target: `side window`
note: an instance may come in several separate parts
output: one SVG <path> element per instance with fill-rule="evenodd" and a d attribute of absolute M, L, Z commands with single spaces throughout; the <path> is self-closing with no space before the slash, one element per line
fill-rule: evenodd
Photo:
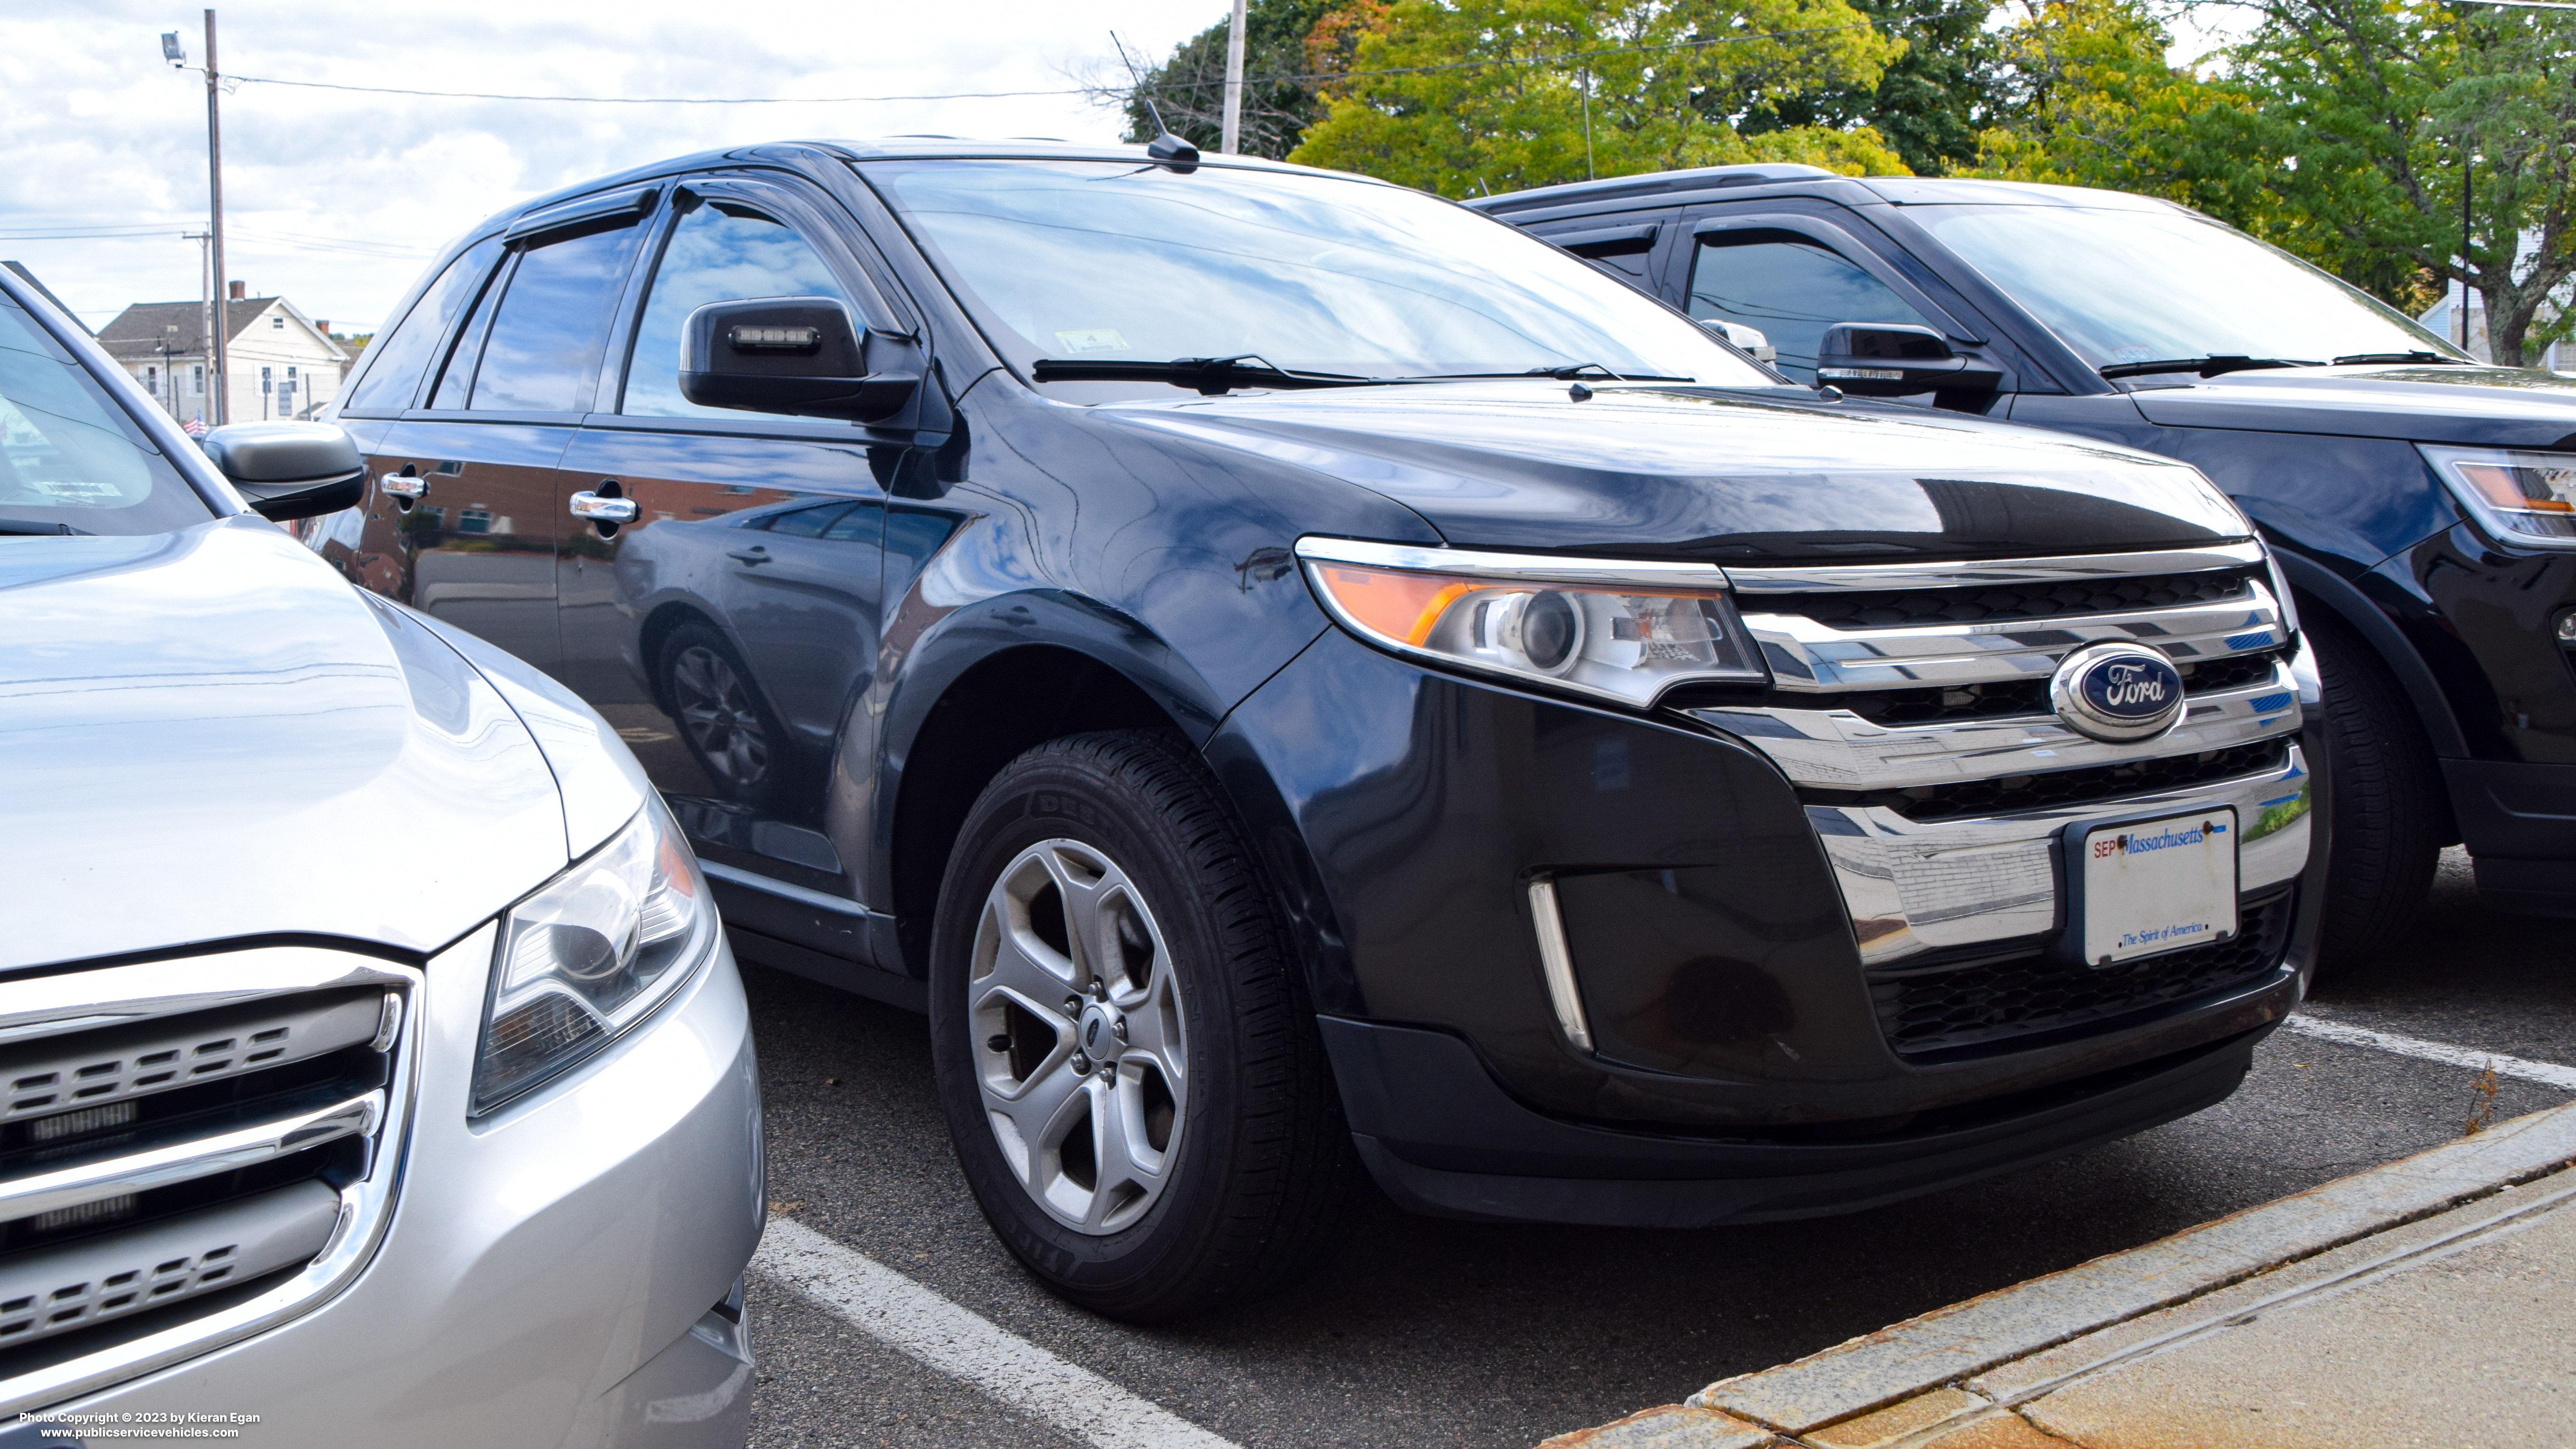
<path fill-rule="evenodd" d="M 474 411 L 588 412 L 617 299 L 643 228 L 631 224 L 540 239 L 524 251 L 507 281 L 473 376 L 469 407 Z"/>
<path fill-rule="evenodd" d="M 830 296 L 851 304 L 847 292 L 812 244 L 784 223 L 730 200 L 708 200 L 682 215 L 663 254 L 637 333 L 620 411 L 627 415 L 708 417 L 741 416 L 739 411 L 697 406 L 681 396 L 677 375 L 683 325 L 692 310 L 712 302 L 783 296 Z"/>
<path fill-rule="evenodd" d="M 1757 231 L 1704 235 L 1693 259 L 1687 307 L 1693 318 L 1743 323 L 1764 332 L 1778 353 L 1777 368 L 1801 382 L 1814 382 L 1818 344 L 1827 326 L 1847 322 L 1930 325 L 1923 316 L 1870 273 L 1819 242 L 1787 233 Z"/>
<path fill-rule="evenodd" d="M 426 290 L 404 320 L 370 349 L 373 355 L 363 377 L 343 407 L 352 412 L 396 412 L 411 407 L 423 374 L 458 314 L 471 301 L 502 248 L 497 237 L 467 251 L 450 264 Z"/>
<path fill-rule="evenodd" d="M 508 285 L 508 263 L 484 289 L 465 325 L 458 330 L 448 360 L 425 407 L 439 411 L 463 410 L 468 406 L 476 365 L 493 311 Z"/>

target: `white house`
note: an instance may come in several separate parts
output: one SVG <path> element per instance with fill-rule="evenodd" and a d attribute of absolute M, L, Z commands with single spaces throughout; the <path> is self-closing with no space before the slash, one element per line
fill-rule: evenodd
<path fill-rule="evenodd" d="M 244 283 L 232 282 L 227 305 L 230 422 L 312 417 L 337 395 L 353 356 L 329 336 L 326 320 L 308 318 L 282 297 L 246 297 Z M 99 341 L 175 418 L 215 423 L 206 384 L 210 365 L 203 339 L 203 302 L 134 303 L 97 334 Z"/>

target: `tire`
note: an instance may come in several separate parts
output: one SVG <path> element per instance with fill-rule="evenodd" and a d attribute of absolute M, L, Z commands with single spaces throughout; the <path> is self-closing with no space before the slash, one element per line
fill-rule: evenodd
<path fill-rule="evenodd" d="M 929 1011 L 938 1087 L 959 1162 L 982 1210 L 1005 1246 L 1053 1293 L 1100 1314 L 1141 1324 L 1173 1321 L 1253 1298 L 1298 1277 L 1328 1246 L 1358 1183 L 1358 1166 L 1301 979 L 1246 839 L 1201 763 L 1174 735 L 1123 730 L 1057 739 L 1026 752 L 994 778 L 970 812 L 948 863 L 934 925 Z"/>
<path fill-rule="evenodd" d="M 2324 693 L 2328 746 L 2331 752 L 2331 823 L 2325 911 L 2316 975 L 2322 980 L 2356 968 L 2404 937 L 2426 903 L 2443 843 L 2443 798 L 2427 738 L 2398 681 L 2360 636 L 2337 619 L 2304 620 L 2304 633 L 2316 653 Z"/>
<path fill-rule="evenodd" d="M 790 765 L 787 736 L 754 683 L 752 674 L 731 645 L 711 624 L 692 622 L 677 627 L 664 639 L 657 656 L 654 680 L 685 745 L 718 796 L 742 805 L 765 806 L 783 794 Z"/>

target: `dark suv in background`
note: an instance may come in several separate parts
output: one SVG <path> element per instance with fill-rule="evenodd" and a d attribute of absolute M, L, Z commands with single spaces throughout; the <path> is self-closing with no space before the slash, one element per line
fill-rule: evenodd
<path fill-rule="evenodd" d="M 543 199 L 478 226 L 436 264 L 344 396 L 373 475 L 363 504 L 305 531 L 351 577 L 517 651 L 578 689 L 634 745 L 696 847 L 742 954 L 929 1013 L 940 1091 L 963 1170 L 1000 1237 L 1043 1282 L 1103 1312 L 1166 1319 L 1278 1282 L 1324 1242 L 1358 1170 L 1414 1209 L 1474 1217 L 1684 1225 L 1844 1210 L 1981 1176 L 2194 1111 L 2234 1089 L 2255 1042 L 2295 1005 L 2319 910 L 2309 865 L 2312 675 L 2262 548 L 2239 511 L 2187 465 L 1949 414 L 1820 402 L 1659 304 L 1504 225 L 1407 189 L 1279 165 L 1156 151 L 918 141 L 770 146 L 671 161 Z"/>
<path fill-rule="evenodd" d="M 1844 177 L 1803 165 L 1756 165 L 1673 172 L 1525 191 L 1469 203 L 1537 233 L 1705 321 L 1762 330 L 1791 378 L 2109 440 L 2192 462 L 2247 510 L 2281 561 L 2323 670 L 2339 764 L 2325 963 L 2357 960 L 2399 936 L 2426 896 L 2441 846 L 2465 842 L 2483 898 L 2506 910 L 2576 915 L 2576 382 L 2543 371 L 2485 366 L 2366 294 L 2229 228 L 2163 200 L 2105 191 L 1991 181 Z"/>

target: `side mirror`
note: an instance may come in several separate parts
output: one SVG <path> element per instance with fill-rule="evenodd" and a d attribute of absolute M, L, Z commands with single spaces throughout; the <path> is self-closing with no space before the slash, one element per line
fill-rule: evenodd
<path fill-rule="evenodd" d="M 1999 372 L 1957 353 L 1940 333 L 1919 325 L 1842 323 L 1827 328 L 1818 342 L 1817 381 L 1862 396 L 1899 396 L 1930 391 L 1990 391 L 2001 381 Z"/>
<path fill-rule="evenodd" d="M 321 423 L 278 421 L 236 424 L 212 429 L 199 441 L 204 452 L 260 516 L 281 522 L 336 512 L 358 505 L 363 496 L 367 470 L 353 440 L 337 427 Z"/>
<path fill-rule="evenodd" d="M 862 333 L 840 301 L 826 297 L 788 297 L 711 303 L 692 312 L 686 322 L 678 380 L 683 397 L 697 405 L 746 411 L 876 422 L 898 413 L 920 387 L 925 373 L 922 351 L 907 340 Z"/>
<path fill-rule="evenodd" d="M 1703 327 L 1722 338 L 1759 362 L 1776 365 L 1777 349 L 1762 331 L 1748 325 L 1719 319 L 1700 319 Z"/>

